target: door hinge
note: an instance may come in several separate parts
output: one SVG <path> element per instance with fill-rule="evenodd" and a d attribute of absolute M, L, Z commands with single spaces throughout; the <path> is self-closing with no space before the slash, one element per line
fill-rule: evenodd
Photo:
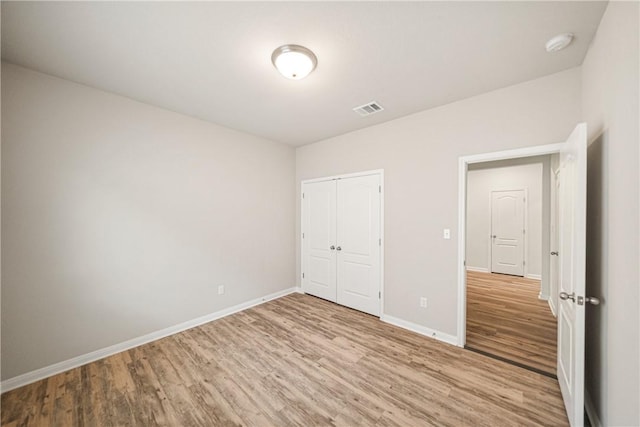
<path fill-rule="evenodd" d="M 523 229 L 523 236 L 526 232 L 527 231 Z"/>
<path fill-rule="evenodd" d="M 305 193 L 302 193 L 302 197 L 304 200 L 305 196 Z"/>
<path fill-rule="evenodd" d="M 302 237 L 304 240 L 305 236 L 305 233 L 302 233 Z"/>
<path fill-rule="evenodd" d="M 463 261 L 463 266 L 466 266 L 466 260 Z"/>
<path fill-rule="evenodd" d="M 381 185 L 379 185 L 379 193 L 381 193 Z"/>
<path fill-rule="evenodd" d="M 381 238 L 379 238 L 379 246 L 381 246 Z"/>
<path fill-rule="evenodd" d="M 303 279 L 305 277 L 305 273 L 303 271 L 302 276 Z"/>
<path fill-rule="evenodd" d="M 523 267 L 526 263 L 523 259 Z"/>
<path fill-rule="evenodd" d="M 381 291 L 379 291 L 379 299 L 381 299 Z"/>

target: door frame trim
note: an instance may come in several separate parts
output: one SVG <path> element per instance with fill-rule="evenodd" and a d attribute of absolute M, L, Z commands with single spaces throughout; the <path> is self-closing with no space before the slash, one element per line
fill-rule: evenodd
<path fill-rule="evenodd" d="M 303 231 L 304 205 L 304 201 L 303 196 L 305 184 L 321 182 L 342 179 L 373 175 L 378 175 L 380 178 L 380 235 L 381 242 L 380 247 L 380 296 L 379 300 L 380 308 L 380 313 L 379 318 L 384 317 L 384 300 L 385 296 L 384 287 L 384 270 L 385 248 L 384 223 L 384 196 L 385 192 L 384 169 L 370 170 L 324 177 L 300 180 L 300 210 L 301 214 L 300 229 L 300 275 L 301 284 L 300 288 L 302 292 L 306 294 L 304 287 L 304 280 L 301 275 L 304 271 L 304 252 Z"/>
<path fill-rule="evenodd" d="M 490 215 L 491 227 L 491 231 L 490 235 L 493 235 L 493 202 L 492 204 L 493 197 L 493 193 L 497 192 L 516 191 L 523 191 L 524 195 L 523 220 L 523 230 L 524 230 L 522 242 L 523 242 L 523 261 L 525 261 L 523 268 L 523 278 L 527 277 L 529 261 L 528 257 L 529 253 L 528 248 L 528 201 L 528 187 L 517 188 L 505 187 L 505 189 L 498 188 L 490 190 L 491 210 Z M 490 273 L 492 273 L 493 259 L 493 242 L 490 236 L 489 243 L 489 256 L 488 269 Z"/>
<path fill-rule="evenodd" d="M 458 259 L 457 263 L 458 271 L 458 286 L 457 329 L 457 346 L 464 347 L 466 343 L 466 269 L 465 265 L 466 259 L 466 209 L 467 173 L 469 164 L 500 160 L 539 156 L 559 153 L 563 145 L 562 143 L 551 144 L 508 150 L 464 156 L 459 157 L 458 166 Z"/>

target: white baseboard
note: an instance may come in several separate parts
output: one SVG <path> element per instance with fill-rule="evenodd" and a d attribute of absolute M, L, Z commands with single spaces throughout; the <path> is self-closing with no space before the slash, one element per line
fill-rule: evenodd
<path fill-rule="evenodd" d="M 488 273 L 490 271 L 486 268 L 482 267 L 477 267 L 467 266 L 466 269 L 467 271 L 478 272 Z"/>
<path fill-rule="evenodd" d="M 557 316 L 556 310 L 554 306 L 551 298 L 549 298 L 548 301 L 549 306 L 552 313 L 554 317 L 558 317 Z"/>
<path fill-rule="evenodd" d="M 452 335 L 446 334 L 411 322 L 387 315 L 383 314 L 380 318 L 381 321 L 406 329 L 411 331 L 452 345 L 457 346 L 457 337 Z"/>
<path fill-rule="evenodd" d="M 261 297 L 206 315 L 157 331 L 88 353 L 63 361 L 5 380 L 0 383 L 0 392 L 5 392 L 34 382 L 118 353 L 201 325 L 261 304 L 268 301 L 296 292 L 302 292 L 301 288 L 293 287 Z"/>
<path fill-rule="evenodd" d="M 538 299 L 546 301 L 548 301 L 550 297 L 548 296 L 550 295 L 546 295 L 541 292 L 540 292 L 538 296 Z"/>
<path fill-rule="evenodd" d="M 592 427 L 602 427 L 602 424 L 598 416 L 594 405 L 589 392 L 585 389 L 584 399 L 585 405 L 585 410 L 589 419 L 590 423 Z"/>
<path fill-rule="evenodd" d="M 540 274 L 526 274 L 525 278 L 536 280 L 541 280 L 542 278 Z"/>

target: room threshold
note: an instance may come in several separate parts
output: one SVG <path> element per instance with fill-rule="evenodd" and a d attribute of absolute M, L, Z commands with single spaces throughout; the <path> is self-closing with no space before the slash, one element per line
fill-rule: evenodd
<path fill-rule="evenodd" d="M 525 369 L 550 378 L 557 380 L 557 376 L 543 370 L 515 361 L 481 350 L 465 345 L 464 347 L 465 349 L 485 356 L 494 359 Z"/>

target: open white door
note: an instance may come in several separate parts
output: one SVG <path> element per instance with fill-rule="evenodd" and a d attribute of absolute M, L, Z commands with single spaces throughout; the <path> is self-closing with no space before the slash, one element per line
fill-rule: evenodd
<path fill-rule="evenodd" d="M 558 345 L 558 360 L 557 375 L 568 417 L 571 426 L 582 426 L 584 422 L 584 369 L 585 347 L 585 304 L 590 300 L 585 298 L 586 214 L 586 148 L 587 142 L 586 123 L 581 123 L 574 130 L 560 151 L 559 192 L 559 270 Z"/>

